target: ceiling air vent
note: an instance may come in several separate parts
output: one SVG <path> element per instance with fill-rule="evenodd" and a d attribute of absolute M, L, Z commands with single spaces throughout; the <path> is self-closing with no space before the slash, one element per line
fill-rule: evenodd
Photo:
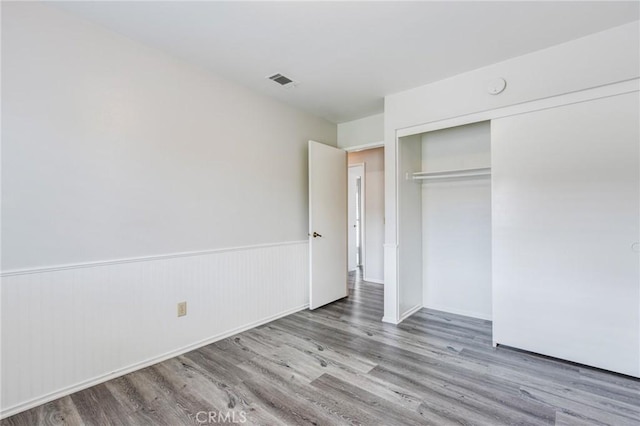
<path fill-rule="evenodd" d="M 296 86 L 296 83 L 291 79 L 279 73 L 274 74 L 268 77 L 267 78 L 277 83 L 283 87 L 287 87 L 287 88 Z"/>

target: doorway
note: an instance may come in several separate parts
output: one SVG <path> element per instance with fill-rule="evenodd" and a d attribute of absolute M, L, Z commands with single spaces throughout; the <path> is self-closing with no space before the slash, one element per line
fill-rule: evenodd
<path fill-rule="evenodd" d="M 364 218 L 364 201 L 365 193 L 364 189 L 365 183 L 365 164 L 363 163 L 349 165 L 348 170 L 348 267 L 348 271 L 351 272 L 361 269 L 364 262 L 364 243 L 363 245 L 365 223 Z"/>
<path fill-rule="evenodd" d="M 349 172 L 348 183 L 348 216 L 348 240 L 349 253 L 348 270 L 352 273 L 357 272 L 363 281 L 370 283 L 383 284 L 384 280 L 384 147 L 373 147 L 372 148 L 349 152 L 348 157 Z M 359 207 L 360 214 L 356 216 L 356 212 Z M 360 176 L 360 183 L 358 188 L 358 176 Z M 359 193 L 359 198 L 355 195 Z"/>

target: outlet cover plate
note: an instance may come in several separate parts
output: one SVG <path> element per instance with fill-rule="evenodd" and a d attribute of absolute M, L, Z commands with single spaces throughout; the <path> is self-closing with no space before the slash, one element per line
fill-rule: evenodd
<path fill-rule="evenodd" d="M 186 316 L 187 312 L 187 302 L 185 301 L 183 302 L 178 303 L 177 307 L 178 313 L 178 317 L 185 316 Z"/>

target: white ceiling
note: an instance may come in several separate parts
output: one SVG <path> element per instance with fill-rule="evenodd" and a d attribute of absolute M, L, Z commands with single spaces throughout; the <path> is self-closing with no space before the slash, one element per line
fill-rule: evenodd
<path fill-rule="evenodd" d="M 388 2 L 61 2 L 56 5 L 134 39 L 146 43 L 250 88 L 338 123 L 382 112 L 384 96 L 557 44 L 639 19 L 639 2 Z M 299 82 L 298 88 L 287 90 L 264 78 L 277 71 Z"/>

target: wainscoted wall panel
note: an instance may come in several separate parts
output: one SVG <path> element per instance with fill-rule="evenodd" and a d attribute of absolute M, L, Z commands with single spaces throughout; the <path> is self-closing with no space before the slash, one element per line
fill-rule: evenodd
<path fill-rule="evenodd" d="M 7 416 L 77 390 L 156 362 L 306 307 L 308 303 L 308 243 L 304 241 L 137 260 L 17 273 L 4 273 L 2 279 L 2 417 Z M 187 316 L 177 318 L 177 302 L 187 301 Z"/>

